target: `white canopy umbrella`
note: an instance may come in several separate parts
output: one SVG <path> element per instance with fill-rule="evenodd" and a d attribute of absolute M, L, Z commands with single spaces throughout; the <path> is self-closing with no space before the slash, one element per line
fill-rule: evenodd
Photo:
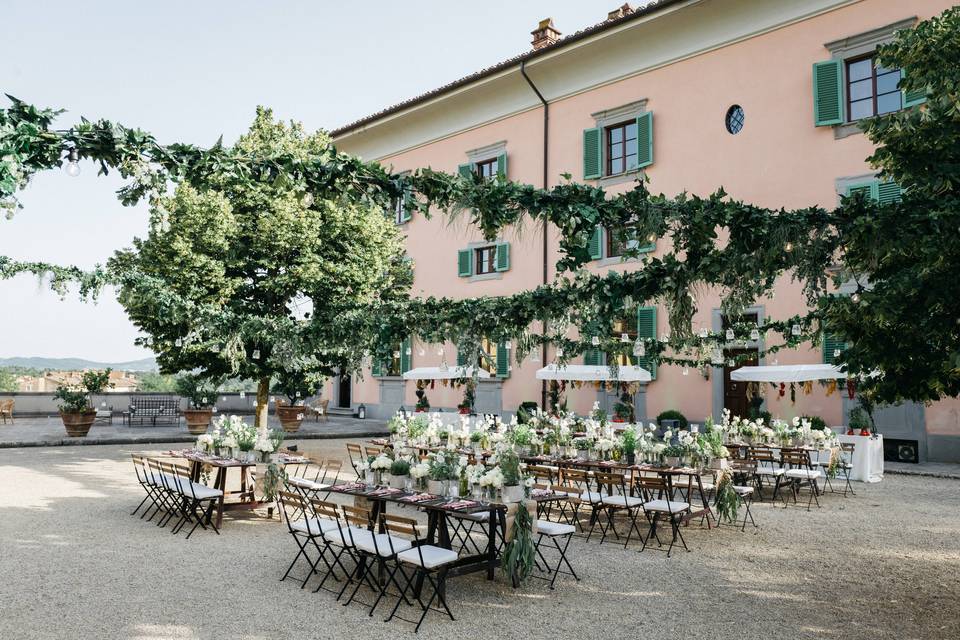
<path fill-rule="evenodd" d="M 652 380 L 649 371 L 637 366 L 618 366 L 616 379 L 611 376 L 610 367 L 597 365 L 576 365 L 572 364 L 566 365 L 551 364 L 536 371 L 536 378 L 542 380 L 575 381 L 606 381 L 633 382 L 648 382 Z"/>
<path fill-rule="evenodd" d="M 846 379 L 848 374 L 831 364 L 799 364 L 793 365 L 745 366 L 731 372 L 731 380 L 737 381 L 754 382 L 789 383 L 822 380 Z"/>
<path fill-rule="evenodd" d="M 402 377 L 406 380 L 433 380 L 456 379 L 470 378 L 474 376 L 474 367 L 455 366 L 453 367 L 422 367 L 411 369 L 403 373 Z M 490 378 L 491 374 L 484 369 L 479 369 L 475 372 L 479 378 Z"/>

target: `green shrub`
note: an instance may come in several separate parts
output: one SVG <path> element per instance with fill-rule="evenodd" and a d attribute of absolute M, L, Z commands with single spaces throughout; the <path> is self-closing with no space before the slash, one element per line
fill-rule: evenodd
<path fill-rule="evenodd" d="M 660 425 L 663 420 L 678 420 L 680 424 L 680 428 L 684 430 L 689 429 L 689 423 L 687 418 L 683 414 L 676 410 L 666 410 L 658 415 L 656 419 L 657 424 Z"/>

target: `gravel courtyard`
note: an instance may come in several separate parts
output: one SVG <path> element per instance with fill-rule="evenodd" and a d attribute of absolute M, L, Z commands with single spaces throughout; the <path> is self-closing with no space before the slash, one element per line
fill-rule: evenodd
<path fill-rule="evenodd" d="M 426 638 L 476 637 L 569 638 L 899 638 L 956 638 L 960 624 L 960 484 L 957 480 L 889 475 L 880 485 L 856 485 L 857 496 L 825 495 L 820 511 L 755 504 L 759 532 L 691 527 L 685 533 L 691 552 L 674 555 L 573 540 L 570 553 L 582 582 L 561 575 L 555 593 L 536 579 L 514 592 L 501 576 L 492 584 L 477 574 L 450 579 L 449 598 L 457 622 L 431 614 L 418 636 Z M 362 606 L 341 607 L 331 594 L 300 590 L 294 581 L 277 581 L 297 549 L 278 520 L 236 515 L 226 517 L 221 536 L 199 530 L 190 540 L 128 515 L 142 496 L 129 457 L 131 446 L 0 449 L 0 638 L 135 638 L 141 640 L 213 638 L 346 638 L 412 635 L 410 624 L 382 621 L 387 608 L 370 618 Z M 300 448 L 324 456 L 345 456 L 344 440 L 303 441 Z"/>

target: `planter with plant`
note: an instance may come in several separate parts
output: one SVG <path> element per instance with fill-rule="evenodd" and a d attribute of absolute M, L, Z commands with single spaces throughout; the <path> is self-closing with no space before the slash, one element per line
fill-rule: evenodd
<path fill-rule="evenodd" d="M 636 461 L 637 439 L 637 435 L 632 427 L 624 430 L 621 437 L 620 447 L 628 465 L 634 465 Z"/>
<path fill-rule="evenodd" d="M 625 390 L 620 394 L 618 401 L 614 404 L 614 416 L 613 421 L 619 423 L 628 422 L 632 422 L 634 418 L 634 413 L 633 400 L 629 392 Z"/>
<path fill-rule="evenodd" d="M 505 503 L 518 502 L 522 500 L 524 496 L 524 488 L 521 482 L 520 461 L 518 455 L 513 451 L 507 448 L 499 456 L 499 467 L 503 476 L 503 500 Z"/>
<path fill-rule="evenodd" d="M 187 400 L 188 406 L 183 412 L 184 417 L 189 433 L 197 435 L 207 432 L 213 413 L 214 400 L 216 396 L 216 385 L 194 374 L 185 374 L 178 378 L 176 384 L 177 393 Z"/>
<path fill-rule="evenodd" d="M 322 382 L 322 378 L 314 374 L 307 374 L 301 371 L 282 371 L 277 374 L 273 384 L 273 391 L 283 394 L 287 398 L 287 403 L 276 402 L 275 410 L 278 419 L 284 431 L 290 433 L 298 431 L 303 421 L 305 409 L 304 404 L 307 398 L 314 395 Z"/>
<path fill-rule="evenodd" d="M 87 435 L 96 417 L 96 411 L 91 405 L 91 396 L 102 392 L 114 385 L 109 381 L 110 369 L 102 371 L 89 371 L 82 373 L 80 385 L 70 386 L 61 385 L 57 387 L 54 397 L 61 401 L 59 407 L 60 415 L 68 436 L 73 437 L 83 437 Z"/>
<path fill-rule="evenodd" d="M 669 445 L 664 449 L 662 454 L 665 458 L 667 465 L 675 467 L 680 465 L 682 459 L 686 453 L 685 447 L 678 445 Z"/>
<path fill-rule="evenodd" d="M 860 407 L 856 407 L 850 411 L 849 416 L 848 428 L 847 435 L 856 435 L 867 436 L 871 435 L 871 426 L 869 417 L 864 409 Z"/>
<path fill-rule="evenodd" d="M 434 454 L 429 466 L 429 475 L 428 490 L 431 494 L 446 496 L 450 494 L 451 482 L 458 479 L 459 475 L 457 471 L 457 455 L 454 451 L 445 451 Z"/>
<path fill-rule="evenodd" d="M 472 378 L 468 378 L 464 383 L 464 393 L 462 401 L 458 406 L 459 414 L 468 415 L 472 413 L 474 408 L 476 383 Z"/>
<path fill-rule="evenodd" d="M 405 488 L 406 480 L 410 472 L 410 463 L 406 460 L 399 458 L 394 460 L 390 467 L 388 477 L 388 483 L 390 487 L 402 489 Z"/>
<path fill-rule="evenodd" d="M 686 430 L 689 428 L 689 423 L 687 418 L 683 414 L 676 410 L 667 410 L 657 416 L 656 421 L 658 426 L 662 426 L 662 422 L 665 420 L 676 420 L 679 424 L 679 429 Z"/>
<path fill-rule="evenodd" d="M 425 391 L 427 383 L 425 380 L 416 380 L 416 393 L 417 401 L 415 407 L 415 412 L 427 412 L 430 408 L 430 404 Z"/>
<path fill-rule="evenodd" d="M 588 438 L 580 437 L 573 439 L 572 444 L 577 453 L 577 460 L 587 460 L 592 443 Z"/>

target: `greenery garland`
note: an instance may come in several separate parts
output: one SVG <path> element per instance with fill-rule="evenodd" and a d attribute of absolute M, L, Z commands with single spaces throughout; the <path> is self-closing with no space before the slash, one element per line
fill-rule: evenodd
<path fill-rule="evenodd" d="M 522 500 L 517 504 L 517 508 L 514 518 L 512 539 L 506 543 L 501 560 L 501 566 L 503 570 L 510 578 L 512 585 L 516 587 L 523 583 L 529 576 L 534 566 L 536 552 L 533 537 L 533 523 L 527 508 L 526 501 Z"/>

